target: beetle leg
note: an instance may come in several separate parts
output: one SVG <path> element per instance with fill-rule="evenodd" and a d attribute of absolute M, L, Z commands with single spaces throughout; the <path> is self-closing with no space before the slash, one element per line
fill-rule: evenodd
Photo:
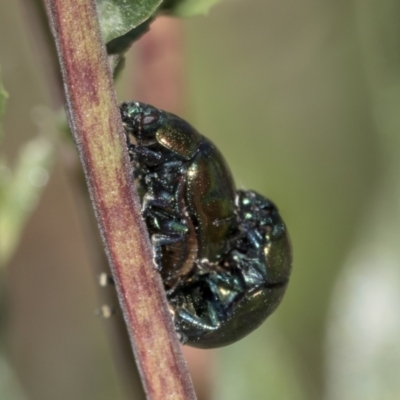
<path fill-rule="evenodd" d="M 220 324 L 212 324 L 205 322 L 205 320 L 192 313 L 188 312 L 185 308 L 179 308 L 175 310 L 175 317 L 176 325 L 178 328 L 178 332 L 183 336 L 182 340 L 181 340 L 184 345 L 185 341 L 185 336 L 182 332 L 183 329 L 179 329 L 181 325 L 188 325 L 191 329 L 202 333 L 202 334 L 216 330 Z M 185 330 L 188 331 L 187 327 Z"/>
<path fill-rule="evenodd" d="M 174 202 L 174 197 L 169 193 L 165 191 L 157 193 L 157 196 L 151 193 L 147 192 L 144 196 L 142 202 L 142 213 L 144 217 L 151 213 L 153 208 L 158 208 L 164 210 L 170 209 Z"/>
<path fill-rule="evenodd" d="M 238 275 L 229 271 L 224 270 L 216 273 L 207 273 L 203 275 L 197 275 L 189 279 L 189 285 L 185 284 L 168 293 L 168 299 L 172 302 L 175 313 L 175 323 L 180 333 L 185 332 L 190 332 L 196 336 L 200 337 L 212 331 L 219 329 L 221 323 L 231 311 L 234 306 L 240 299 L 245 288 L 245 283 Z M 191 337 L 186 338 L 191 340 Z"/>
<path fill-rule="evenodd" d="M 265 259 L 261 256 L 257 256 L 257 254 L 244 254 L 234 249 L 229 256 L 231 261 L 237 268 L 239 270 L 247 288 L 263 286 L 266 282 L 267 277 L 266 276 Z"/>
<path fill-rule="evenodd" d="M 243 227 L 243 231 L 242 231 L 244 235 L 255 249 L 259 250 L 263 248 L 265 244 L 265 240 L 261 233 L 257 230 L 252 227 L 245 225 Z"/>
<path fill-rule="evenodd" d="M 164 192 L 175 196 L 175 200 L 178 201 L 176 197 L 180 191 L 180 187 L 184 182 L 184 176 L 185 170 L 183 166 L 183 163 L 179 161 L 180 162 L 175 162 L 167 163 L 166 169 L 164 164 L 162 169 L 154 168 L 152 172 L 148 172 L 145 177 L 145 184 L 148 191 L 156 195 L 156 198 Z"/>
<path fill-rule="evenodd" d="M 128 148 L 129 155 L 132 162 L 138 162 L 139 160 L 148 166 L 154 166 L 160 164 L 162 161 L 163 157 L 161 153 L 150 149 L 144 146 L 140 146 L 129 143 Z"/>
<path fill-rule="evenodd" d="M 129 140 L 128 139 L 127 144 L 128 152 L 130 159 L 131 162 L 136 161 L 136 150 L 138 147 L 138 146 L 133 144 L 129 142 Z"/>
<path fill-rule="evenodd" d="M 160 186 L 158 179 L 158 175 L 154 179 L 154 183 L 151 186 L 151 191 L 148 191 L 144 196 L 142 200 L 142 214 L 147 220 L 147 216 L 151 219 L 170 220 L 175 222 L 179 221 L 180 226 L 184 226 L 185 234 L 187 231 L 187 223 L 183 223 L 181 218 L 182 212 L 180 208 L 180 198 L 182 189 L 184 184 L 182 179 L 178 178 L 173 187 L 167 186 Z M 172 225 L 173 230 L 176 231 L 177 227 Z M 150 174 L 145 178 L 147 179 L 150 175 L 154 175 Z M 150 180 L 154 177 L 150 176 Z M 168 225 L 167 229 L 171 228 Z M 181 231 L 181 230 L 178 226 L 178 230 Z"/>
<path fill-rule="evenodd" d="M 210 289 L 212 293 L 221 305 L 228 305 L 234 302 L 238 296 L 238 294 L 242 292 L 244 288 L 243 282 L 238 275 L 226 272 L 211 274 L 207 282 Z"/>
<path fill-rule="evenodd" d="M 184 163 L 181 161 L 169 161 L 164 164 L 160 176 L 162 177 L 160 178 L 166 177 L 170 177 L 175 178 L 180 175 L 184 174 L 184 167 L 183 169 Z"/>
<path fill-rule="evenodd" d="M 151 240 L 153 245 L 154 251 L 154 258 L 157 265 L 158 270 L 161 271 L 163 270 L 161 261 L 162 257 L 162 247 L 165 246 L 174 244 L 184 240 L 185 234 L 178 234 L 173 235 L 169 234 L 162 234 L 156 233 L 151 236 Z"/>
<path fill-rule="evenodd" d="M 188 230 L 187 224 L 180 218 L 172 213 L 168 210 L 160 208 L 152 207 L 147 207 L 146 212 L 145 219 L 151 234 L 158 233 L 160 231 L 165 234 L 173 236 L 187 234 Z"/>

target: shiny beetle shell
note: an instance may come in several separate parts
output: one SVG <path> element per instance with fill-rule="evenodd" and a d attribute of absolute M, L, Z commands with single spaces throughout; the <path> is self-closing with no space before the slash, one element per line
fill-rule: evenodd
<path fill-rule="evenodd" d="M 142 213 L 149 231 L 153 245 L 155 262 L 161 274 L 177 331 L 183 343 L 200 348 L 220 347 L 235 342 L 257 328 L 279 304 L 285 291 L 291 271 L 292 259 L 291 246 L 286 228 L 274 204 L 254 191 L 235 191 L 233 179 L 224 158 L 215 146 L 185 121 L 174 115 L 135 101 L 121 104 L 121 114 L 127 137 L 127 143 L 142 202 Z"/>

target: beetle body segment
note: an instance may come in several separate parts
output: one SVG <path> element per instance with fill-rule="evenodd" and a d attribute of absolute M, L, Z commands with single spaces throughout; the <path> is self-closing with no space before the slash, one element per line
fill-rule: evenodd
<path fill-rule="evenodd" d="M 292 258 L 289 236 L 276 208 L 270 201 L 252 191 L 235 191 L 234 183 L 229 169 L 222 155 L 214 145 L 185 121 L 174 115 L 142 103 L 130 102 L 121 104 L 121 114 L 127 136 L 129 152 L 134 169 L 134 178 L 138 181 L 142 202 L 142 212 L 153 243 L 155 262 L 161 274 L 177 330 L 183 343 L 202 348 L 219 347 L 232 343 L 246 335 L 259 326 L 274 310 L 281 301 L 291 272 Z"/>
<path fill-rule="evenodd" d="M 226 245 L 226 241 L 233 228 L 235 220 L 234 209 L 235 192 L 233 180 L 230 172 L 222 156 L 212 143 L 205 139 L 199 146 L 198 151 L 191 161 L 186 174 L 186 198 L 189 215 L 191 215 L 197 228 L 197 232 L 199 245 L 198 259 L 206 259 L 210 262 L 214 262 L 220 258 L 220 256 Z"/>

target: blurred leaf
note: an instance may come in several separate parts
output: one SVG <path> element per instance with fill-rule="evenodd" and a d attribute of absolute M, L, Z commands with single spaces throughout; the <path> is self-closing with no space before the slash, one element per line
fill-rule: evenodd
<path fill-rule="evenodd" d="M 400 251 L 398 245 L 398 229 L 400 222 L 398 174 L 398 154 L 400 142 L 393 135 L 399 121 L 393 109 L 396 103 L 396 96 L 390 101 L 384 94 L 392 81 L 394 89 L 400 73 L 389 74 L 390 63 L 385 63 L 379 56 L 382 47 L 395 41 L 390 35 L 378 35 L 384 31 L 380 29 L 376 31 L 375 40 L 381 39 L 381 44 L 375 52 L 372 44 L 365 43 L 365 65 L 368 71 L 375 71 L 375 77 L 369 76 L 371 84 L 371 100 L 381 135 L 381 144 L 391 151 L 385 151 L 385 175 L 381 177 L 375 194 L 370 203 L 360 230 L 358 244 L 345 264 L 334 291 L 328 323 L 328 331 L 326 351 L 327 367 L 327 400 L 395 400 L 400 398 L 400 382 L 398 378 L 400 367 L 400 343 L 398 339 L 400 335 Z M 363 28 L 364 40 L 376 29 L 377 21 L 370 20 Z M 381 120 L 383 110 L 378 109 L 385 104 L 388 117 L 393 114 L 388 125 Z M 369 15 L 373 20 L 382 16 L 378 13 Z M 399 25 L 395 18 L 392 23 Z"/>
<path fill-rule="evenodd" d="M 0 355 L 0 398 L 7 400 L 26 400 L 27 398 L 24 393 L 14 373 L 10 367 L 5 359 Z"/>
<path fill-rule="evenodd" d="M 306 392 L 299 364 L 296 359 L 292 349 L 280 334 L 272 328 L 270 322 L 268 326 L 264 326 L 253 333 L 246 339 L 234 345 L 220 351 L 215 376 L 218 377 L 215 381 L 214 399 L 220 399 L 241 400 L 245 399 L 258 400 L 274 399 L 287 400 L 305 400 L 311 398 L 310 394 Z"/>
<path fill-rule="evenodd" d="M 55 129 L 54 122 L 51 112 L 44 108 L 45 112 L 40 116 L 39 127 L 41 135 L 22 146 L 20 150 L 16 165 L 13 169 L 7 164 L 4 156 L 0 155 L 0 266 L 3 266 L 11 256 L 16 247 L 26 221 L 38 201 L 43 188 L 46 184 L 49 178 L 49 170 L 53 160 L 54 148 L 52 143 L 49 139 L 49 130 Z"/>
<path fill-rule="evenodd" d="M 182 17 L 190 17 L 201 14 L 207 14 L 210 8 L 222 0 L 166 0 L 161 6 L 164 11 L 171 15 Z"/>
<path fill-rule="evenodd" d="M 104 41 L 107 43 L 116 38 L 124 35 L 131 31 L 150 18 L 156 11 L 162 0 L 97 0 L 98 9 L 100 20 L 101 29 Z"/>
<path fill-rule="evenodd" d="M 396 253 L 391 245 L 385 244 L 386 238 L 383 233 L 380 241 L 375 243 L 365 242 L 351 258 L 338 284 L 333 300 L 331 317 L 329 323 L 327 354 L 328 369 L 327 384 L 327 400 L 395 400 L 400 398 L 400 382 L 398 378 L 400 367 L 400 343 L 398 339 L 400 335 L 400 271 L 398 267 L 400 263 L 400 255 Z"/>
<path fill-rule="evenodd" d="M 362 230 L 361 242 L 347 262 L 344 270 L 337 284 L 332 303 L 329 323 L 326 353 L 327 357 L 327 400 L 395 400 L 400 398 L 400 384 L 397 373 L 400 369 L 400 316 L 398 311 L 400 307 L 400 253 L 398 249 L 398 228 L 400 223 L 398 173 L 400 167 L 398 155 L 400 145 L 399 136 L 400 122 L 398 110 L 400 103 L 400 81 L 399 64 L 400 26 L 397 16 L 400 10 L 399 3 L 393 0 L 385 0 L 378 3 L 370 0 L 356 0 L 355 5 L 357 27 L 362 51 L 364 71 L 369 88 L 370 102 L 374 118 L 374 123 L 380 135 L 380 148 L 384 157 L 385 169 L 372 206 L 366 217 L 366 223 Z"/>

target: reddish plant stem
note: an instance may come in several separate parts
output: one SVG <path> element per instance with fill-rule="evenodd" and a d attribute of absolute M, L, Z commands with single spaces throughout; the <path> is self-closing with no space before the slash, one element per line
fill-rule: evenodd
<path fill-rule="evenodd" d="M 22 13 L 26 24 L 29 29 L 29 39 L 44 82 L 44 86 L 50 96 L 51 105 L 56 113 L 64 103 L 64 92 L 57 54 L 54 41 L 50 31 L 44 0 L 31 0 L 23 2 Z M 74 207 L 79 214 L 79 222 L 85 238 L 85 245 L 93 273 L 93 280 L 108 269 L 108 262 L 100 235 L 96 232 L 97 228 L 97 222 L 93 213 L 92 203 L 87 190 L 87 186 L 83 178 L 83 173 L 80 161 L 75 155 L 75 151 L 70 150 L 71 144 L 69 140 L 60 142 L 61 158 L 62 164 L 66 171 L 70 188 L 74 194 L 73 199 Z M 104 328 L 108 337 L 117 374 L 125 395 L 136 400 L 144 399 L 145 397 L 133 354 L 131 350 L 131 345 L 122 312 L 118 312 L 109 320 L 104 319 Z M 115 306 L 118 302 L 116 290 L 112 285 L 100 288 L 96 280 L 100 303 Z"/>
<path fill-rule="evenodd" d="M 140 203 L 131 182 L 129 161 L 125 149 L 125 139 L 105 50 L 100 34 L 94 0 L 48 0 L 51 22 L 63 75 L 70 125 L 75 137 L 93 204 L 116 285 L 119 299 L 147 397 L 152 400 L 167 399 L 196 399 L 169 313 L 161 280 L 153 265 L 151 246 L 140 212 Z"/>

